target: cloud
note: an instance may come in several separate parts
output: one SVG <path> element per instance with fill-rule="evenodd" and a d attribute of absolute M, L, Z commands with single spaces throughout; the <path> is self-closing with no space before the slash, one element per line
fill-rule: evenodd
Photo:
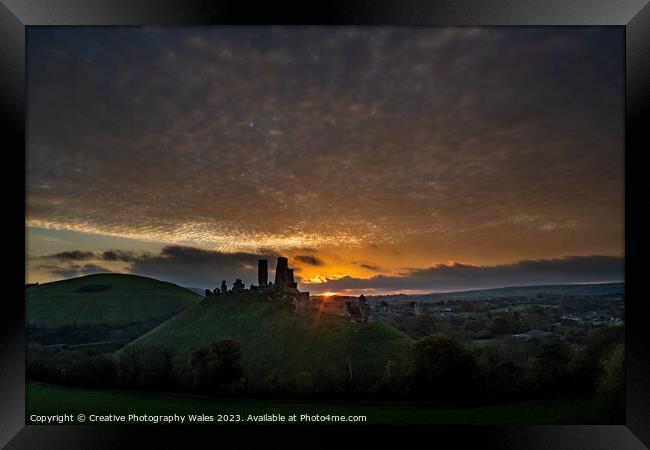
<path fill-rule="evenodd" d="M 93 259 L 94 255 L 95 256 L 93 252 L 85 251 L 80 251 L 77 250 L 73 251 L 69 251 L 61 252 L 49 255 L 42 256 L 41 259 L 54 259 L 64 261 L 79 261 Z"/>
<path fill-rule="evenodd" d="M 300 262 L 310 265 L 315 266 L 323 266 L 324 262 L 320 259 L 314 256 L 310 255 L 296 255 L 293 259 Z"/>
<path fill-rule="evenodd" d="M 264 258 L 269 260 L 269 268 L 275 268 L 276 254 L 225 253 L 181 246 L 166 246 L 159 254 L 151 255 L 143 255 L 135 260 L 128 269 L 131 273 L 160 279 L 191 287 L 218 287 L 224 279 L 230 286 L 236 278 L 241 278 L 246 285 L 257 284 L 257 268 L 258 260 Z"/>
<path fill-rule="evenodd" d="M 69 264 L 61 266 L 44 264 L 35 266 L 35 269 L 44 271 L 49 273 L 52 275 L 63 278 L 70 278 L 99 273 L 108 273 L 113 272 L 109 269 L 92 263 L 83 265 Z"/>
<path fill-rule="evenodd" d="M 101 252 L 82 251 L 78 250 L 74 250 L 39 256 L 37 259 L 44 260 L 75 261 L 98 260 L 109 262 L 134 262 L 142 258 L 146 254 L 137 254 L 136 252 L 124 250 L 109 250 Z"/>
<path fill-rule="evenodd" d="M 469 246 L 484 255 L 518 247 L 516 258 L 528 257 L 524 251 L 544 249 L 547 254 L 617 254 L 623 246 L 624 31 L 613 27 L 545 28 L 465 28 L 277 27 L 156 29 L 138 28 L 37 28 L 30 28 L 27 63 L 28 101 L 27 178 L 28 224 L 230 251 L 253 252 L 259 248 L 315 248 L 372 243 L 388 248 L 405 240 L 420 241 L 423 253 L 447 246 L 453 251 Z"/>
<path fill-rule="evenodd" d="M 365 268 L 372 271 L 379 272 L 383 270 L 384 269 L 380 266 L 373 264 L 365 263 L 361 263 L 360 266 L 361 267 Z"/>
<path fill-rule="evenodd" d="M 226 253 L 185 246 L 166 246 L 159 253 L 113 250 L 97 253 L 91 253 L 91 259 L 113 263 L 120 262 L 128 263 L 120 270 L 130 273 L 159 279 L 191 287 L 216 287 L 225 279 L 229 285 L 237 278 L 241 278 L 246 284 L 257 284 L 257 274 L 258 260 L 264 258 L 269 260 L 270 273 L 274 273 L 275 262 L 278 255 L 272 252 L 260 254 L 254 253 Z M 99 272 L 110 272 L 112 271 L 94 263 L 80 265 L 52 258 L 50 263 L 34 265 L 33 270 L 46 272 L 57 277 L 68 278 Z M 67 252 L 71 254 L 82 253 L 77 251 Z"/>
<path fill-rule="evenodd" d="M 476 266 L 457 263 L 450 265 L 438 265 L 424 269 L 415 269 L 402 276 L 390 276 L 380 275 L 367 279 L 348 277 L 328 281 L 322 284 L 304 284 L 305 288 L 319 291 L 374 290 L 378 292 L 408 290 L 460 290 L 525 285 L 578 283 L 612 281 L 624 281 L 624 261 L 623 257 L 603 256 L 569 256 L 563 258 L 520 261 L 516 263 L 490 266 Z"/>
<path fill-rule="evenodd" d="M 338 292 L 355 291 L 376 292 L 458 290 L 527 285 L 599 282 L 624 280 L 624 259 L 620 257 L 594 255 L 590 256 L 571 256 L 550 259 L 524 260 L 515 263 L 487 266 L 479 266 L 460 263 L 442 264 L 427 268 L 407 270 L 396 276 L 378 275 L 367 279 L 348 277 L 328 280 L 324 283 L 305 283 L 299 278 L 300 289 L 315 292 L 331 291 Z M 229 285 L 237 278 L 242 279 L 246 285 L 257 284 L 257 261 L 263 258 L 269 260 L 270 279 L 278 254 L 271 252 L 265 254 L 247 253 L 226 253 L 185 246 L 166 246 L 158 253 L 139 253 L 117 250 L 97 254 L 97 256 L 111 262 L 119 261 L 128 263 L 124 270 L 130 273 L 151 277 L 191 287 L 217 287 L 224 279 Z M 52 259 L 56 263 L 35 265 L 34 269 L 44 271 L 58 277 L 67 278 L 112 270 L 93 263 L 81 265 L 65 260 Z M 362 267 L 377 271 L 381 269 L 373 264 L 357 263 Z"/>
<path fill-rule="evenodd" d="M 132 251 L 116 250 L 109 250 L 101 253 L 101 259 L 105 261 L 111 261 L 118 262 L 116 261 L 129 262 L 136 262 L 143 257 Z"/>

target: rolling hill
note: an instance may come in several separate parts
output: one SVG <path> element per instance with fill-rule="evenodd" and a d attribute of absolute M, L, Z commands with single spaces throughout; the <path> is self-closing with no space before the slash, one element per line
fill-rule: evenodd
<path fill-rule="evenodd" d="M 96 274 L 28 287 L 26 291 L 26 320 L 29 327 L 55 328 L 73 325 L 104 325 L 112 327 L 119 327 L 128 324 L 155 320 L 162 320 L 201 301 L 202 297 L 174 284 L 140 276 L 121 274 Z"/>
<path fill-rule="evenodd" d="M 367 296 L 368 301 L 404 301 L 425 300 L 429 301 L 462 300 L 469 300 L 476 301 L 500 298 L 547 296 L 567 296 L 571 295 L 578 296 L 591 296 L 624 294 L 625 288 L 625 283 L 594 283 L 592 284 L 536 285 L 507 287 L 435 293 L 421 294 L 407 294 Z"/>
<path fill-rule="evenodd" d="M 388 360 L 402 356 L 410 339 L 406 335 L 382 321 L 360 324 L 352 323 L 346 318 L 312 312 L 301 314 L 295 314 L 291 305 L 268 302 L 264 293 L 246 291 L 246 293 L 208 298 L 155 328 L 128 345 L 125 349 L 142 350 L 149 346 L 163 346 L 173 350 L 175 366 L 184 371 L 188 370 L 191 350 L 221 339 L 231 339 L 240 342 L 244 370 L 254 379 L 261 379 L 275 373 L 288 378 L 307 371 L 318 382 L 348 377 L 351 369 L 356 380 L 375 380 L 383 375 Z"/>

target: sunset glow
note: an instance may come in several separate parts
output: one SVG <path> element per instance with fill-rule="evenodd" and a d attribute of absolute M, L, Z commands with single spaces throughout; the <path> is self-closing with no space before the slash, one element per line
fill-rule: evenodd
<path fill-rule="evenodd" d="M 140 274 L 192 287 L 215 289 L 223 280 L 254 283 L 258 258 L 268 258 L 271 271 L 278 255 L 287 256 L 300 290 L 327 296 L 439 291 L 536 283 L 575 283 L 622 280 L 624 232 L 623 32 L 615 28 L 435 28 L 311 27 L 193 28 L 165 30 L 155 28 L 89 29 L 36 27 L 28 30 L 27 282 L 43 282 L 108 271 Z"/>

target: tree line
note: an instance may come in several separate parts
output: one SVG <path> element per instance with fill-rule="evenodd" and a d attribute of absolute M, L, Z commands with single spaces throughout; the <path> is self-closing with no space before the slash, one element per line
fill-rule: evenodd
<path fill-rule="evenodd" d="M 327 399 L 392 399 L 472 404 L 547 398 L 571 394 L 597 394 L 613 421 L 622 421 L 624 408 L 624 336 L 622 327 L 603 328 L 592 334 L 584 348 L 577 351 L 561 339 L 534 339 L 524 342 L 513 342 L 511 347 L 494 346 L 482 349 L 469 349 L 444 333 L 427 336 L 412 342 L 408 351 L 400 359 L 388 359 L 381 379 L 367 381 L 355 378 L 349 356 L 343 355 L 339 377 L 328 377 L 327 383 L 319 373 L 307 372 L 287 374 L 276 368 L 264 377 L 251 377 L 242 367 L 242 351 L 238 342 L 231 340 L 218 340 L 191 352 L 186 370 L 179 370 L 174 363 L 175 354 L 171 349 L 163 346 L 127 347 L 115 354 L 94 355 L 74 350 L 66 350 L 54 353 L 31 351 L 27 366 L 27 379 L 57 384 L 99 388 L 114 387 L 163 392 L 191 392 L 205 395 Z"/>

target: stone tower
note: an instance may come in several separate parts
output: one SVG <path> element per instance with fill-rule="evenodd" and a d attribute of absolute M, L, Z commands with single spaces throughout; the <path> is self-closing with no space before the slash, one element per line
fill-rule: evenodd
<path fill-rule="evenodd" d="M 288 264 L 288 259 L 285 257 L 278 257 L 277 262 L 275 277 L 275 286 L 287 286 L 289 281 Z"/>
<path fill-rule="evenodd" d="M 287 280 L 287 285 L 290 287 L 297 288 L 297 284 L 294 279 L 294 269 L 290 268 L 289 268 L 287 272 L 288 275 Z"/>
<path fill-rule="evenodd" d="M 258 262 L 258 283 L 259 287 L 266 287 L 268 284 L 268 261 L 265 259 L 260 259 Z"/>

